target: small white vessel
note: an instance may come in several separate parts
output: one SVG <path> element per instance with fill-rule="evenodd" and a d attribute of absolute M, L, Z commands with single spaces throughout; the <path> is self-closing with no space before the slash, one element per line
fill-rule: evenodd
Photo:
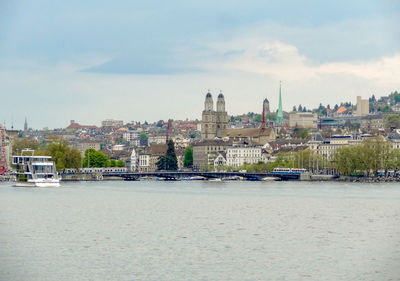
<path fill-rule="evenodd" d="M 278 181 L 281 179 L 278 177 L 265 177 L 260 180 L 262 181 Z"/>
<path fill-rule="evenodd" d="M 209 179 L 208 181 L 213 182 L 222 182 L 222 179 L 220 178 L 211 178 L 213 179 Z"/>
<path fill-rule="evenodd" d="M 55 162 L 51 161 L 51 156 L 34 156 L 34 150 L 23 150 L 20 156 L 13 156 L 13 164 L 16 168 L 16 173 L 15 173 L 18 183 L 13 186 L 23 187 L 60 187 L 60 178 L 57 173 L 55 166 Z M 27 152 L 32 154 L 30 155 L 23 155 Z"/>

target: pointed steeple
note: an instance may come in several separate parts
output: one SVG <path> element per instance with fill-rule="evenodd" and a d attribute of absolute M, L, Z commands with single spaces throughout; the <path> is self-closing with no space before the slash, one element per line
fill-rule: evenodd
<path fill-rule="evenodd" d="M 28 127 L 27 118 L 25 117 L 24 129 L 25 133 L 28 129 Z"/>
<path fill-rule="evenodd" d="M 283 123 L 283 116 L 282 105 L 281 88 L 281 82 L 280 80 L 279 96 L 279 104 L 277 116 L 277 123 L 280 127 Z"/>

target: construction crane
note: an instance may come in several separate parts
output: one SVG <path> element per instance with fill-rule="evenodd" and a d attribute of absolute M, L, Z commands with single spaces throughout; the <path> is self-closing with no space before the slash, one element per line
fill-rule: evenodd
<path fill-rule="evenodd" d="M 0 144 L 1 148 L 0 155 L 0 174 L 3 174 L 8 172 L 9 171 L 8 166 L 8 164 L 5 151 L 5 140 L 6 138 L 5 131 L 4 127 L 0 124 Z"/>

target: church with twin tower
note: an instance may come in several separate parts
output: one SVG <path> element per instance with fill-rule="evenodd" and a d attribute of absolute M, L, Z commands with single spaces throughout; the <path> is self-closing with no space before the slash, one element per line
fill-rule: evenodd
<path fill-rule="evenodd" d="M 206 96 L 204 109 L 202 113 L 201 139 L 213 139 L 216 137 L 222 137 L 222 132 L 226 130 L 228 126 L 229 117 L 225 109 L 225 101 L 224 96 L 221 92 L 218 96 L 216 106 L 216 112 L 214 109 L 214 105 L 212 96 L 209 91 Z"/>

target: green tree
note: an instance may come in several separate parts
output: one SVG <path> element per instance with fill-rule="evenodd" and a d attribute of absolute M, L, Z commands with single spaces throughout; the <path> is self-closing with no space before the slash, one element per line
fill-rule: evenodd
<path fill-rule="evenodd" d="M 116 167 L 125 167 L 125 162 L 122 160 L 118 160 L 116 163 Z"/>
<path fill-rule="evenodd" d="M 391 114 L 387 116 L 386 121 L 386 127 L 388 128 L 392 128 L 392 127 L 396 128 L 400 128 L 400 116 L 396 114 Z"/>
<path fill-rule="evenodd" d="M 165 156 L 161 156 L 157 162 L 156 164 L 158 169 L 161 170 L 177 170 L 178 168 L 177 158 L 175 153 L 174 144 L 172 140 L 169 140 L 167 146 L 168 146 L 167 151 Z"/>
<path fill-rule="evenodd" d="M 185 149 L 184 156 L 184 167 L 192 167 L 193 163 L 193 148 L 189 146 Z"/>
<path fill-rule="evenodd" d="M 39 142 L 35 140 L 31 140 L 27 138 L 21 138 L 19 139 L 15 139 L 12 144 L 12 153 L 15 155 L 20 154 L 23 149 L 31 149 L 36 151 L 34 152 L 38 155 L 36 152 L 39 150 L 40 144 Z"/>
<path fill-rule="evenodd" d="M 371 173 L 377 174 L 378 170 L 383 170 L 387 172 L 390 169 L 399 167 L 400 161 L 400 154 L 399 150 L 393 149 L 390 143 L 386 141 L 381 137 L 379 137 L 372 139 L 364 140 L 361 144 L 352 146 L 345 146 L 337 150 L 333 158 L 336 169 L 343 174 L 352 175 L 359 174 L 370 175 Z"/>
<path fill-rule="evenodd" d="M 85 151 L 85 156 L 83 160 L 83 166 L 84 168 L 89 167 L 105 167 L 109 166 L 109 159 L 104 153 L 100 151 L 95 151 L 97 150 L 91 148 Z"/>
<path fill-rule="evenodd" d="M 71 168 L 78 169 L 81 167 L 82 158 L 81 157 L 81 153 L 77 150 L 68 146 L 68 142 L 62 138 L 54 137 L 50 137 L 46 146 L 44 150 L 44 154 L 51 156 L 56 165 L 57 170 L 63 170 L 67 168 Z"/>
<path fill-rule="evenodd" d="M 262 115 L 260 114 L 254 114 L 253 117 L 253 121 L 256 122 L 262 122 Z"/>

